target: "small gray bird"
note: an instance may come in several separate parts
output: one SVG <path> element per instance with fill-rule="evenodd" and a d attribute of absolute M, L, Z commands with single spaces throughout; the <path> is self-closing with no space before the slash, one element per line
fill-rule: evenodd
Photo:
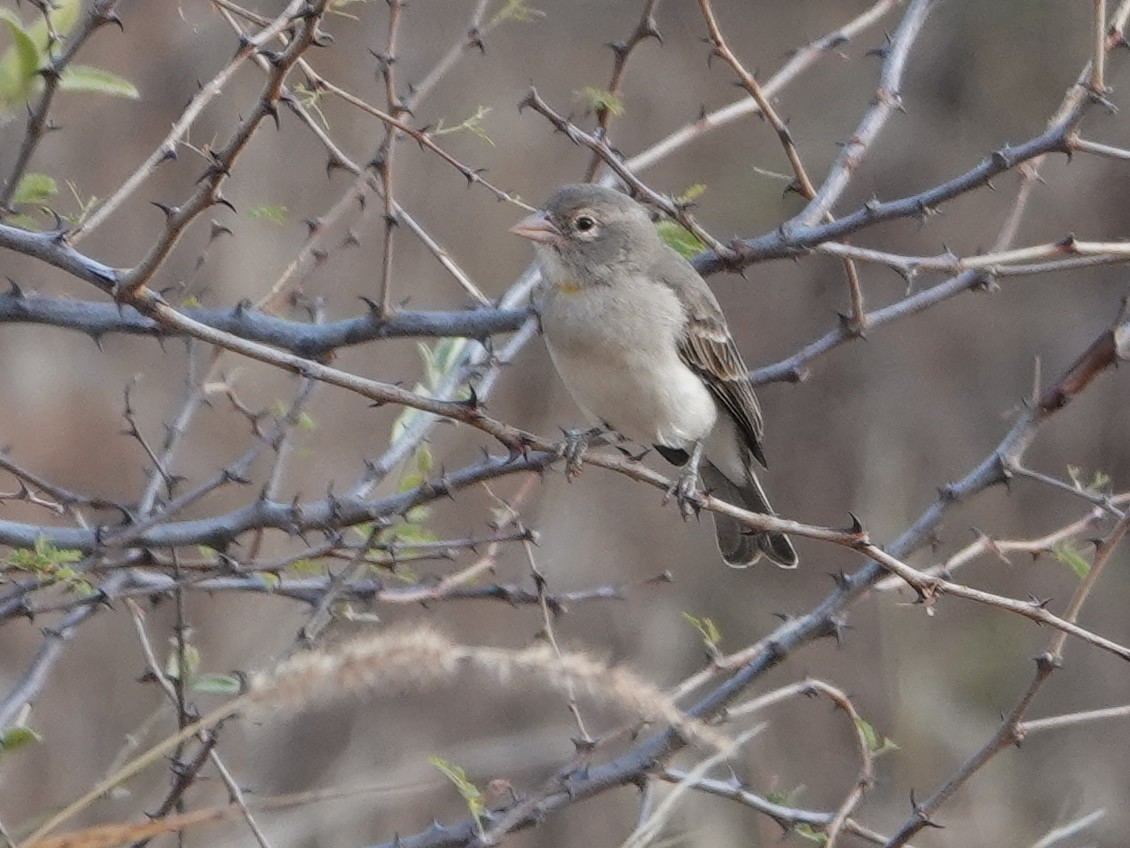
<path fill-rule="evenodd" d="M 576 185 L 559 188 L 540 211 L 521 221 L 510 231 L 534 241 L 544 280 L 540 304 L 542 327 L 551 357 L 569 392 L 591 420 L 642 444 L 652 444 L 666 460 L 685 467 L 673 490 L 683 505 L 697 485 L 700 462 L 704 487 L 717 497 L 756 512 L 774 514 L 754 470 L 754 459 L 764 465 L 762 414 L 746 370 L 713 293 L 690 263 L 663 242 L 646 209 L 622 193 L 594 185 Z M 714 514 L 718 547 L 727 565 L 746 568 L 764 554 L 782 567 L 795 568 L 799 559 L 787 536 L 779 533 L 751 533 L 731 518 Z"/>

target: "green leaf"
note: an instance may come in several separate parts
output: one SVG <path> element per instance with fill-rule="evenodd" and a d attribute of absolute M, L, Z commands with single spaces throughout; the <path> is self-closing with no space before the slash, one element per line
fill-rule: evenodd
<path fill-rule="evenodd" d="M 870 751 L 874 751 L 878 745 L 876 732 L 871 724 L 862 718 L 856 718 L 855 723 L 858 731 L 863 738 L 867 748 Z"/>
<path fill-rule="evenodd" d="M 698 631 L 711 655 L 718 655 L 718 646 L 722 637 L 719 630 L 710 617 L 704 617 L 700 619 L 686 612 L 682 612 L 682 617 L 693 625 Z"/>
<path fill-rule="evenodd" d="M 52 564 L 71 563 L 79 561 L 83 556 L 81 551 L 69 549 L 58 549 L 48 542 L 45 537 L 41 536 L 37 539 L 36 546 L 36 553 Z"/>
<path fill-rule="evenodd" d="M 306 558 L 302 558 L 294 561 L 287 567 L 290 572 L 297 574 L 307 574 L 320 576 L 324 576 L 326 572 L 325 566 L 316 560 Z"/>
<path fill-rule="evenodd" d="M 40 228 L 40 222 L 28 215 L 24 214 L 16 214 L 8 217 L 4 219 L 4 224 L 29 231 L 38 231 Z"/>
<path fill-rule="evenodd" d="M 44 174 L 31 172 L 25 174 L 20 180 L 12 197 L 12 204 L 43 204 L 56 195 L 58 191 L 57 183 L 53 178 Z"/>
<path fill-rule="evenodd" d="M 391 561 L 388 565 L 391 575 L 403 583 L 409 585 L 419 584 L 421 579 L 419 574 L 405 565 L 395 561 Z"/>
<path fill-rule="evenodd" d="M 901 750 L 900 746 L 888 737 L 884 736 L 882 745 L 872 752 L 873 756 L 877 757 L 888 752 Z"/>
<path fill-rule="evenodd" d="M 184 680 L 190 682 L 194 680 L 201 661 L 199 650 L 187 643 L 184 647 Z M 165 676 L 170 679 L 176 679 L 181 678 L 180 653 L 174 641 L 165 665 Z"/>
<path fill-rule="evenodd" d="M 625 109 L 622 98 L 610 91 L 591 86 L 586 87 L 574 92 L 574 98 L 584 106 L 586 110 L 593 112 L 606 112 L 615 117 L 623 116 Z"/>
<path fill-rule="evenodd" d="M 506 21 L 527 22 L 546 17 L 546 13 L 529 6 L 526 0 L 506 0 L 505 4 L 494 16 L 491 20 L 489 26 L 493 27 Z"/>
<path fill-rule="evenodd" d="M 1109 485 L 1111 481 L 1111 477 L 1103 471 L 1095 471 L 1090 481 L 1085 483 L 1082 470 L 1078 466 L 1068 465 L 1067 471 L 1075 487 L 1079 490 L 1095 496 L 1109 494 Z"/>
<path fill-rule="evenodd" d="M 414 544 L 429 543 L 438 541 L 438 537 L 430 530 L 416 522 L 405 521 L 395 524 L 380 533 L 380 542 L 385 545 L 396 544 L 402 547 L 409 547 Z"/>
<path fill-rule="evenodd" d="M 13 751 L 30 744 L 41 741 L 41 736 L 29 727 L 22 725 L 18 725 L 9 728 L 0 735 L 0 750 L 7 752 Z"/>
<path fill-rule="evenodd" d="M 281 226 L 287 224 L 287 219 L 288 207 L 281 205 L 265 205 L 248 210 L 249 217 L 268 221 Z"/>
<path fill-rule="evenodd" d="M 68 566 L 60 566 L 55 569 L 53 576 L 55 581 L 81 597 L 88 597 L 95 593 L 93 584 L 74 569 Z"/>
<path fill-rule="evenodd" d="M 55 0 L 50 5 L 50 27 L 42 14 L 31 26 L 25 26 L 18 16 L 9 10 L 0 9 L 0 20 L 8 30 L 13 42 L 0 57 L 0 112 L 9 111 L 26 103 L 43 85 L 38 71 L 49 64 L 48 48 L 54 35 L 64 38 L 73 29 L 81 11 L 83 0 Z M 83 66 L 74 66 L 64 70 L 59 84 L 62 90 L 84 91 L 136 98 L 138 92 L 128 81 L 109 72 Z"/>
<path fill-rule="evenodd" d="M 486 809 L 484 797 L 476 785 L 467 778 L 463 769 L 437 756 L 430 756 L 428 762 L 441 771 L 453 784 L 464 800 L 481 833 L 482 831 L 482 816 Z"/>
<path fill-rule="evenodd" d="M 193 679 L 190 687 L 193 691 L 206 694 L 229 695 L 238 695 L 242 690 L 241 681 L 236 677 L 229 675 L 208 673 L 199 675 Z"/>
<path fill-rule="evenodd" d="M 87 92 L 131 99 L 138 99 L 140 95 L 137 88 L 128 80 L 107 70 L 81 65 L 73 65 L 65 68 L 60 79 L 60 91 Z"/>
<path fill-rule="evenodd" d="M 38 74 L 40 63 L 40 49 L 31 33 L 25 29 L 19 17 L 9 9 L 0 9 L 0 22 L 7 28 L 13 43 L 0 57 L 0 110 L 7 111 L 24 104 L 30 98 L 39 79 Z"/>
<path fill-rule="evenodd" d="M 681 225 L 673 221 L 663 220 L 657 224 L 658 231 L 663 241 L 683 256 L 687 258 L 693 257 L 705 248 L 705 244 L 692 233 Z"/>
<path fill-rule="evenodd" d="M 259 572 L 257 575 L 268 591 L 275 591 L 279 586 L 281 582 L 281 578 L 277 574 L 269 572 Z"/>
<path fill-rule="evenodd" d="M 416 449 L 414 457 L 415 463 L 418 473 L 423 474 L 427 474 L 431 472 L 434 466 L 434 458 L 427 444 L 422 442 L 421 445 Z"/>
<path fill-rule="evenodd" d="M 828 839 L 827 834 L 815 829 L 815 827 L 806 823 L 801 823 L 795 826 L 795 832 L 805 840 L 822 845 L 826 843 Z"/>
<path fill-rule="evenodd" d="M 857 718 L 855 722 L 857 729 L 864 741 L 869 752 L 874 756 L 879 756 L 889 751 L 899 750 L 899 746 L 888 737 L 884 737 L 880 744 L 878 736 L 872 724 L 861 718 Z"/>
<path fill-rule="evenodd" d="M 765 797 L 773 803 L 783 806 L 793 807 L 798 806 L 798 802 L 805 792 L 807 787 L 804 784 L 800 784 L 787 792 L 779 790 L 770 789 L 765 792 Z"/>
<path fill-rule="evenodd" d="M 1052 552 L 1057 560 L 1069 566 L 1080 580 L 1084 579 L 1090 571 L 1091 564 L 1070 540 L 1053 545 Z"/>
<path fill-rule="evenodd" d="M 78 19 L 84 0 L 55 0 L 51 3 L 50 20 L 55 33 L 62 37 L 66 37 L 73 28 Z M 29 32 L 42 52 L 46 52 L 50 33 L 46 22 L 42 18 L 29 28 Z"/>
<path fill-rule="evenodd" d="M 697 183 L 690 186 L 681 194 L 675 200 L 681 204 L 685 204 L 690 203 L 702 196 L 706 192 L 707 188 L 706 184 Z"/>
<path fill-rule="evenodd" d="M 441 117 L 429 133 L 433 136 L 440 136 L 453 133 L 466 131 L 471 133 L 493 146 L 496 145 L 484 128 L 485 117 L 492 109 L 479 105 L 476 109 L 475 113 L 460 123 L 449 127 L 445 126 Z"/>
<path fill-rule="evenodd" d="M 65 566 L 80 560 L 84 555 L 80 551 L 55 548 L 44 536 L 38 536 L 33 550 L 23 549 L 12 550 L 2 561 L 3 566 L 17 569 L 31 573 L 44 583 L 60 583 L 77 592 L 88 594 L 92 591 L 90 584 L 73 569 Z"/>

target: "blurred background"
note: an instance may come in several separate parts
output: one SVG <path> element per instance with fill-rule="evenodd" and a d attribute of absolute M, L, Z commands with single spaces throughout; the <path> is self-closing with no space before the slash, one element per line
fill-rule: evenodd
<path fill-rule="evenodd" d="M 997 445 L 1032 387 L 1037 357 L 1046 382 L 1060 374 L 1115 317 L 1128 285 L 1123 267 L 1005 279 L 994 292 L 967 293 L 838 348 L 814 362 L 806 382 L 762 387 L 771 495 L 786 518 L 845 527 L 854 511 L 877 540 L 890 540 Z M 462 767 L 480 787 L 499 777 L 531 792 L 571 756 L 575 728 L 562 695 L 468 679 L 443 692 L 385 695 L 224 728 L 220 750 L 251 797 L 326 787 L 384 784 L 401 788 L 259 817 L 273 845 L 361 846 L 467 817 L 459 795 L 426 760 L 434 754 Z M 703 643 L 683 613 L 714 621 L 727 653 L 757 641 L 788 615 L 809 611 L 833 588 L 829 575 L 861 565 L 856 554 L 800 538 L 801 568 L 731 571 L 720 563 L 709 521 L 683 523 L 656 491 L 592 467 L 570 485 L 557 471 L 537 482 L 520 511 L 541 538 L 535 554 L 553 592 L 632 583 L 622 600 L 579 603 L 555 623 L 559 643 L 627 664 L 665 688 L 703 667 Z M 884 755 L 857 818 L 881 833 L 894 832 L 912 808 L 986 741 L 1023 692 L 1050 634 L 1013 615 L 945 598 L 931 616 L 906 593 L 884 592 L 855 604 L 844 641 L 811 644 L 758 682 L 751 695 L 813 675 L 848 690 L 862 715 L 901 749 Z M 1090 5 L 1071 0 L 939 2 L 911 52 L 902 102 L 835 211 L 916 192 L 970 168 L 995 148 L 1038 135 L 1089 57 Z M 534 1 L 541 14 L 497 24 L 414 110 L 414 124 L 452 127 L 484 109 L 481 128 L 436 137 L 456 157 L 535 206 L 557 185 L 581 179 L 590 156 L 518 103 L 532 82 L 551 105 L 591 128 L 581 91 L 608 86 L 614 42 L 633 32 L 643 4 L 637 0 Z M 150 465 L 136 441 L 122 435 L 123 389 L 131 382 L 139 426 L 156 442 L 185 394 L 186 345 L 109 335 L 97 346 L 81 333 L 9 323 L 0 329 L 0 441 L 21 465 L 72 491 L 133 501 Z M 136 83 L 139 101 L 62 94 L 33 168 L 73 183 L 76 196 L 106 198 L 159 144 L 188 101 L 235 53 L 236 35 L 205 0 L 122 4 L 125 33 L 106 27 L 79 57 Z M 129 744 L 149 744 L 175 727 L 159 691 L 137 679 L 146 669 L 129 616 L 119 606 L 92 617 L 67 645 L 29 720 L 44 740 L 0 761 L 0 818 L 11 831 L 87 790 Z M 217 308 L 262 296 L 293 259 L 310 219 L 324 215 L 351 182 L 348 173 L 326 170 L 322 144 L 284 109 L 280 128 L 261 126 L 224 189 L 238 213 L 217 207 L 191 227 L 153 285 Z M 1053 827 L 1100 808 L 1106 816 L 1068 844 L 1122 846 L 1130 823 L 1130 735 L 1118 720 L 1038 735 L 994 759 L 915 840 L 915 845 L 1032 844 Z M 702 136 L 641 175 L 654 189 L 675 195 L 702 184 L 696 218 L 721 240 L 770 232 L 802 205 L 784 190 L 787 164 L 771 127 L 748 117 Z M 610 141 L 629 156 L 740 95 L 725 64 L 710 62 L 698 5 L 667 0 L 656 11 L 664 43 L 644 42 L 631 57 Z M 395 156 L 395 195 L 490 298 L 501 297 L 531 262 L 530 245 L 505 231 L 522 215 L 408 140 Z M 710 279 L 750 367 L 777 362 L 832 328 L 848 304 L 841 266 L 830 258 L 810 257 Z M 779 792 L 801 807 L 832 810 L 850 789 L 857 769 L 849 723 L 824 700 L 796 699 L 766 713 L 767 727 L 734 761 L 735 772 L 757 792 Z M 776 100 L 817 183 L 874 97 L 881 48 L 905 7 L 820 58 Z M 398 412 L 324 385 L 316 391 L 285 467 L 279 500 L 349 488 L 383 450 Z M 1080 155 L 1049 158 L 1015 244 L 1128 237 L 1130 167 Z M 1025 462 L 1064 480 L 1069 466 L 1109 475 L 1114 491 L 1130 488 L 1130 372 L 1109 372 L 1041 431 Z M 261 670 L 292 650 L 308 608 L 271 596 L 189 594 L 188 614 L 206 671 Z M 716 0 L 714 7 L 733 50 L 764 81 L 801 45 L 836 29 L 871 5 L 859 0 Z M 1083 499 L 1021 479 L 950 510 L 937 543 L 909 560 L 925 568 L 973 540 L 973 527 L 1000 540 L 1044 535 L 1087 514 Z M 899 221 L 861 233 L 853 243 L 913 256 L 988 250 L 1009 210 L 1019 178 L 1013 172 L 922 222 Z M 91 258 L 126 268 L 142 257 L 164 223 L 150 201 L 177 203 L 205 168 L 202 156 L 185 147 L 80 247 Z M 378 202 L 344 219 L 359 240 L 299 276 L 302 294 L 323 299 L 329 320 L 358 315 L 376 291 L 383 236 Z M 385 97 L 372 52 L 384 50 L 388 5 L 357 1 L 326 20 L 334 43 L 307 56 L 324 77 L 380 107 Z M 505 370 L 489 403 L 489 414 L 549 437 L 583 422 L 536 340 Z M 538 609 L 481 601 L 373 609 L 383 624 L 426 621 L 468 644 L 526 646 L 543 626 Z M 1116 657 L 1069 641 L 1064 666 L 1038 696 L 1030 718 L 1130 702 L 1130 673 Z M 549 817 L 537 830 L 508 837 L 514 846 L 614 846 L 635 826 L 639 792 L 624 788 Z M 403 12 L 396 69 L 401 86 L 422 79 L 466 32 L 472 0 L 414 0 Z M 701 846 L 772 845 L 783 838 L 774 822 L 722 799 L 691 795 L 672 822 L 673 842 Z M 958 573 L 959 581 L 1021 599 L 1036 595 L 1062 610 L 1078 578 L 1053 556 L 986 557 Z M 247 421 L 218 396 L 194 418 L 173 470 L 199 482 L 245 451 L 253 438 Z M 429 251 L 405 231 L 397 235 L 392 302 L 415 308 L 459 309 L 470 302 Z M 354 374 L 412 385 L 422 368 L 414 339 L 344 349 L 333 364 Z M 258 96 L 263 74 L 246 64 L 191 129 L 196 149 L 220 143 Z M 1119 551 L 1080 623 L 1118 642 L 1129 642 L 1127 554 Z M 318 102 L 331 138 L 359 162 L 371 159 L 385 133 L 379 121 L 326 95 Z M 294 394 L 294 380 L 262 365 L 228 356 L 221 369 L 248 407 L 272 409 Z M 87 300 L 103 298 L 83 281 L 8 252 L 0 270 L 28 290 Z M 491 498 L 471 490 L 435 507 L 429 524 L 441 537 L 487 532 Z M 166 791 L 169 774 L 156 768 L 95 808 L 89 820 L 118 821 L 152 809 Z M 7 691 L 40 645 L 49 616 L 0 628 L 0 690 Z M 430 440 L 437 463 L 454 470 L 496 446 L 472 429 L 439 426 Z M 887 268 L 863 265 L 861 280 L 869 309 L 903 298 L 907 283 Z M 1120 147 L 1130 144 L 1126 112 L 1090 111 L 1085 135 Z M 253 487 L 226 487 L 187 514 L 209 516 L 253 500 L 268 466 L 260 462 Z M 501 551 L 496 579 L 531 584 L 526 554 L 517 545 Z M 0 128 L 0 173 L 10 169 L 25 123 L 19 115 Z M 160 648 L 171 634 L 172 604 L 149 606 L 148 628 Z M 251 837 L 239 822 L 186 838 L 247 845 Z M 43 524 L 51 517 L 27 504 L 0 503 L 0 518 Z M 189 792 L 189 804 L 223 803 L 223 788 L 211 778 Z M 581 703 L 591 730 L 613 728 L 624 716 Z M 1113 102 L 1130 78 L 1124 56 L 1110 60 Z M 491 485 L 498 498 L 512 498 L 525 481 L 516 475 Z M 278 533 L 266 550 L 283 556 L 296 542 Z M 234 233 L 209 245 L 209 217 Z M 67 214 L 79 206 L 67 189 L 57 204 Z M 262 0 L 255 11 L 274 16 L 284 4 Z M 641 585 L 668 570 L 672 584 Z M 425 576 L 456 566 L 421 565 Z"/>

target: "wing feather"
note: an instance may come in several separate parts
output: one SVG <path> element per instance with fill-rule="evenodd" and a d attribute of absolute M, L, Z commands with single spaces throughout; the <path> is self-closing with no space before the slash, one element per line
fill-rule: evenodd
<path fill-rule="evenodd" d="M 689 263 L 681 262 L 678 273 L 667 272 L 662 275 L 663 282 L 674 291 L 685 308 L 687 318 L 682 338 L 678 342 L 678 352 L 684 363 L 701 376 L 712 393 L 731 416 L 746 439 L 748 448 L 762 465 L 766 464 L 762 449 L 763 423 L 761 409 L 748 376 L 748 371 L 729 331 L 718 303 L 707 285 Z M 665 272 L 674 263 L 665 263 Z"/>

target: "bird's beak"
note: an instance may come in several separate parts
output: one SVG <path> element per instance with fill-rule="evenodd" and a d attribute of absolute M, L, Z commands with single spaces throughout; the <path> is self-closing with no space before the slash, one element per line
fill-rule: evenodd
<path fill-rule="evenodd" d="M 558 241 L 562 235 L 560 231 L 549 219 L 544 212 L 537 212 L 523 219 L 511 228 L 509 232 L 529 239 L 535 242 L 549 244 Z"/>

